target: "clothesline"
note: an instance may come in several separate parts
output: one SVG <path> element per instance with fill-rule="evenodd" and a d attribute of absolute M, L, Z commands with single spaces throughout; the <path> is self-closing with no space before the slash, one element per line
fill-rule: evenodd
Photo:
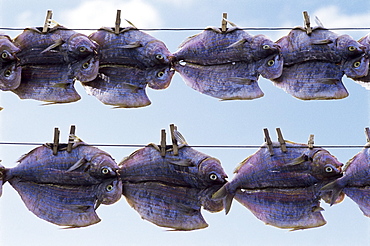
<path fill-rule="evenodd" d="M 198 148 L 215 148 L 236 149 L 254 149 L 264 147 L 266 146 L 256 145 L 188 145 L 189 147 Z M 99 147 L 109 147 L 130 148 L 132 147 L 137 148 L 141 148 L 146 146 L 149 144 L 100 144 L 88 143 L 89 145 Z M 314 147 L 329 148 L 363 148 L 366 146 L 364 145 L 322 145 L 318 146 L 314 145 Z M 42 145 L 45 143 L 23 142 L 0 142 L 0 145 L 25 145 L 37 146 Z M 285 146 L 288 148 L 305 148 L 307 147 L 293 146 Z M 276 148 L 279 146 L 273 146 Z"/>
<path fill-rule="evenodd" d="M 206 28 L 138 28 L 138 30 L 145 31 L 202 31 Z M 269 30 L 273 31 L 286 30 L 290 30 L 294 28 L 295 27 L 242 27 L 239 29 L 246 30 Z M 370 27 L 338 27 L 334 28 L 327 28 L 325 29 L 332 30 L 370 30 Z M 100 28 L 66 28 L 67 30 L 86 31 L 95 31 L 99 29 Z M 18 31 L 22 31 L 26 28 L 12 27 L 0 27 L 0 30 Z"/>

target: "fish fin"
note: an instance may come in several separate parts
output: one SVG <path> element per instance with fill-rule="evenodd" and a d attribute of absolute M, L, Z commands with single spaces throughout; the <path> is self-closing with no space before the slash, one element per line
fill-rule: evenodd
<path fill-rule="evenodd" d="M 243 38 L 226 47 L 227 48 L 233 48 L 243 45 L 247 42 L 248 42 L 247 39 Z"/>
<path fill-rule="evenodd" d="M 223 202 L 226 216 L 229 213 L 232 203 L 234 196 L 234 194 L 229 193 L 226 186 L 229 183 L 227 183 L 223 186 L 210 197 L 215 200 L 222 199 L 223 199 Z"/>
<path fill-rule="evenodd" d="M 94 206 L 94 210 L 96 210 L 102 203 L 103 202 L 99 199 L 98 198 L 95 202 Z"/>
<path fill-rule="evenodd" d="M 42 51 L 41 54 L 42 54 L 51 50 L 63 44 L 65 42 L 61 39 L 57 39 L 59 40 L 56 40 L 54 44 L 51 45 Z"/>
<path fill-rule="evenodd" d="M 246 85 L 250 85 L 255 81 L 247 78 L 235 77 L 230 77 L 226 79 L 229 81 L 237 84 Z"/>
<path fill-rule="evenodd" d="M 136 29 L 138 28 L 130 21 L 126 19 L 124 20 L 130 25 Z"/>
<path fill-rule="evenodd" d="M 324 28 L 324 26 L 320 20 L 316 15 L 315 17 L 315 21 L 318 26 Z"/>
<path fill-rule="evenodd" d="M 337 84 L 341 81 L 339 79 L 329 78 L 323 78 L 321 79 L 317 79 L 317 82 L 324 84 L 330 84 L 328 85 L 333 84 Z"/>
<path fill-rule="evenodd" d="M 219 199 L 225 198 L 227 194 L 228 193 L 226 188 L 226 184 L 223 186 L 211 196 L 211 198 L 216 200 Z"/>
<path fill-rule="evenodd" d="M 306 154 L 302 154 L 302 155 L 294 159 L 290 162 L 285 164 L 285 166 L 292 166 L 299 165 L 309 160 L 309 158 Z"/>
<path fill-rule="evenodd" d="M 319 206 L 315 206 L 313 207 L 312 208 L 312 212 L 318 212 L 325 211 L 325 209 Z"/>
<path fill-rule="evenodd" d="M 194 163 L 191 162 L 191 160 L 187 159 L 170 158 L 166 158 L 167 162 L 174 165 L 184 166 L 188 167 L 191 166 L 195 166 Z"/>
<path fill-rule="evenodd" d="M 149 143 L 147 146 L 153 147 L 155 149 L 159 152 L 161 152 L 161 151 L 160 147 L 156 144 L 152 143 Z"/>
<path fill-rule="evenodd" d="M 324 39 L 322 40 L 313 40 L 311 43 L 311 44 L 316 45 L 323 45 L 333 43 L 333 41 L 329 39 Z"/>
<path fill-rule="evenodd" d="M 234 196 L 233 194 L 227 194 L 224 200 L 224 204 L 225 212 L 226 216 L 228 214 L 231 208 L 232 203 Z"/>
<path fill-rule="evenodd" d="M 84 158 L 82 158 L 80 159 L 67 170 L 67 172 L 69 172 L 73 171 L 77 169 L 86 163 L 87 163 L 87 160 Z"/>
<path fill-rule="evenodd" d="M 118 48 L 130 49 L 135 48 L 142 47 L 142 45 L 139 41 L 135 41 L 135 42 L 130 43 L 126 45 L 121 46 Z"/>
<path fill-rule="evenodd" d="M 330 204 L 331 206 L 336 203 L 336 202 L 342 191 L 344 187 L 344 185 L 340 185 L 342 184 L 338 183 L 338 180 L 336 180 L 332 182 L 323 186 L 320 190 L 325 191 L 331 191 Z"/>
<path fill-rule="evenodd" d="M 178 47 L 179 48 L 181 48 L 190 41 L 194 38 L 200 34 L 196 34 L 191 36 L 190 36 L 185 39 Z"/>
<path fill-rule="evenodd" d="M 70 205 L 69 208 L 73 211 L 79 213 L 86 213 L 91 207 L 92 206 L 86 205 Z"/>
<path fill-rule="evenodd" d="M 188 145 L 185 139 L 181 133 L 179 131 L 175 130 L 174 131 L 174 135 L 177 142 L 180 148 L 181 147 Z"/>

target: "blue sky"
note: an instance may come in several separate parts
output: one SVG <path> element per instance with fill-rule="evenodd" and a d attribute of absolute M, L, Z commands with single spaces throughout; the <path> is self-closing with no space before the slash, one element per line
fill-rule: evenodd
<path fill-rule="evenodd" d="M 1 134 L 0 141 L 45 143 L 52 141 L 54 127 L 60 127 L 62 143 L 67 140 L 70 124 L 76 124 L 76 135 L 88 143 L 125 144 L 145 144 L 160 141 L 160 130 L 174 123 L 190 145 L 259 145 L 263 143 L 263 128 L 268 127 L 273 140 L 277 140 L 274 128 L 281 127 L 285 139 L 302 143 L 306 143 L 310 134 L 314 134 L 316 145 L 362 145 L 366 143 L 364 128 L 369 126 L 370 94 L 364 87 L 345 77 L 343 81 L 349 93 L 346 99 L 327 101 L 303 101 L 296 99 L 273 85 L 271 81 L 260 77 L 259 84 L 266 96 L 250 101 L 221 101 L 199 93 L 186 85 L 176 73 L 169 88 L 160 92 L 148 88 L 147 92 L 152 104 L 148 107 L 136 109 L 112 109 L 86 93 L 80 84 L 76 83 L 76 87 L 82 98 L 79 102 L 61 105 L 40 106 L 42 102 L 31 100 L 21 100 L 12 92 L 0 92 L 0 106 L 4 108 L 0 113 Z M 191 245 L 319 245 L 368 245 L 370 241 L 370 219 L 362 215 L 356 204 L 347 198 L 340 204 L 330 207 L 325 204 L 323 214 L 328 223 L 324 227 L 308 230 L 291 232 L 265 225 L 253 216 L 251 212 L 235 201 L 227 217 L 223 212 L 212 214 L 203 210 L 203 215 L 210 226 L 202 230 L 190 232 L 168 232 L 142 219 L 127 203 L 124 197 L 114 205 L 100 207 L 97 211 L 102 221 L 95 225 L 82 229 L 63 230 L 38 218 L 27 210 L 17 193 L 9 184 L 5 184 L 3 194 L 0 200 L 0 244 L 9 246 L 16 245 L 56 245 L 77 244 L 82 245 Z M 302 11 L 308 11 L 313 22 L 315 14 L 326 27 L 370 27 L 370 2 L 366 0 L 344 1 L 297 1 L 293 0 L 279 1 L 266 0 L 254 1 L 239 0 L 233 1 L 207 0 L 130 0 L 50 1 L 0 0 L 0 27 L 13 27 L 42 26 L 48 8 L 53 10 L 53 19 L 69 28 L 96 28 L 114 25 L 116 10 L 122 9 L 122 19 L 128 19 L 139 28 L 203 28 L 207 26 L 220 26 L 223 12 L 227 12 L 229 20 L 243 27 L 290 27 L 303 25 Z M 248 156 L 254 153 L 256 149 L 223 149 L 197 148 L 203 152 L 219 159 L 231 179 L 235 167 Z M 157 31 L 149 33 L 165 43 L 171 52 L 175 52 L 179 44 L 187 37 L 199 31 Z M 0 158 L 5 167 L 15 166 L 17 159 L 36 146 L 4 146 L 0 147 Z M 359 149 L 327 149 L 344 163 L 361 150 Z M 136 148 L 125 148 L 101 147 L 119 161 L 133 152 Z M 250 34 L 264 34 L 275 41 L 289 31 L 254 31 Z M 337 32 L 350 34 L 356 40 L 366 35 L 370 30 Z M 22 31 L 3 31 L 13 38 Z"/>

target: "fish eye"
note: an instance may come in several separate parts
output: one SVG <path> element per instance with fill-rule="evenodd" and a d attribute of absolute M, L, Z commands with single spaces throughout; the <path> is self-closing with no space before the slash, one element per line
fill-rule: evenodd
<path fill-rule="evenodd" d="M 353 63 L 353 67 L 357 68 L 360 67 L 361 63 L 362 62 L 358 61 Z"/>
<path fill-rule="evenodd" d="M 5 77 L 9 77 L 11 74 L 12 73 L 11 70 L 9 70 L 9 69 L 5 71 L 4 74 Z"/>
<path fill-rule="evenodd" d="M 83 64 L 82 67 L 84 69 L 90 68 L 89 67 L 90 64 L 87 62 Z"/>
<path fill-rule="evenodd" d="M 157 77 L 159 78 L 164 76 L 165 73 L 162 71 L 161 71 L 157 73 Z"/>
<path fill-rule="evenodd" d="M 275 62 L 273 61 L 275 60 L 269 60 L 267 63 L 268 66 L 273 66 Z"/>
<path fill-rule="evenodd" d="M 356 47 L 352 46 L 349 46 L 348 48 L 349 52 L 350 50 L 351 52 L 356 50 Z"/>
<path fill-rule="evenodd" d="M 155 57 L 157 58 L 155 59 L 162 60 L 164 59 L 164 56 L 160 54 L 157 54 Z"/>
<path fill-rule="evenodd" d="M 266 44 L 267 45 L 263 45 L 262 48 L 265 49 L 270 49 L 270 46 Z"/>
<path fill-rule="evenodd" d="M 5 51 L 1 54 L 1 58 L 6 59 L 9 57 L 8 53 L 6 53 Z"/>
<path fill-rule="evenodd" d="M 109 192 L 112 191 L 114 187 L 112 186 L 114 185 L 110 184 L 108 185 L 107 185 L 105 189 L 107 189 L 105 190 Z"/>
<path fill-rule="evenodd" d="M 107 168 L 102 168 L 101 171 L 101 173 L 105 175 L 109 173 L 109 169 Z"/>
<path fill-rule="evenodd" d="M 84 52 L 88 49 L 87 48 L 83 46 L 80 46 L 79 48 L 79 52 L 83 53 Z"/>
<path fill-rule="evenodd" d="M 332 167 L 328 166 L 329 167 L 325 167 L 325 172 L 330 173 L 334 171 L 334 169 Z"/>
<path fill-rule="evenodd" d="M 209 175 L 210 180 L 214 181 L 218 179 L 216 178 L 218 178 L 216 174 L 213 173 Z"/>

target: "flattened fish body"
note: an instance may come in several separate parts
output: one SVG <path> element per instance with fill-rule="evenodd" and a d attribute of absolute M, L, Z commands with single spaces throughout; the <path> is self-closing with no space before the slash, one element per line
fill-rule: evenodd
<path fill-rule="evenodd" d="M 122 183 L 118 180 L 106 180 L 98 184 L 87 186 L 58 185 L 48 184 L 40 184 L 23 180 L 17 177 L 10 180 L 9 181 L 13 188 L 18 192 L 26 206 L 30 211 L 40 218 L 47 221 L 60 226 L 75 227 L 82 227 L 91 225 L 99 222 L 100 219 L 95 211 L 97 204 L 112 204 L 120 199 L 122 192 Z"/>
<path fill-rule="evenodd" d="M 19 60 L 16 55 L 21 50 L 14 45 L 10 38 L 6 35 L 0 35 L 0 90 L 6 91 L 11 90 L 16 88 L 20 85 L 21 77 L 21 68 L 19 65 Z"/>
<path fill-rule="evenodd" d="M 137 150 L 119 164 L 120 168 L 120 175 L 123 182 L 135 183 L 148 182 L 159 182 L 170 185 L 198 188 L 205 188 L 225 183 L 225 179 L 227 176 L 221 166 L 220 162 L 216 159 L 193 149 L 193 148 L 186 146 L 180 148 L 178 156 L 173 155 L 173 151 L 167 151 L 165 157 L 162 157 L 157 149 L 149 145 L 147 147 Z"/>
<path fill-rule="evenodd" d="M 180 61 L 180 60 L 201 65 L 215 65 L 239 61 L 252 62 L 280 52 L 280 47 L 263 35 L 259 35 L 253 36 L 241 29 L 236 27 L 230 28 L 223 34 L 218 28 L 211 27 L 206 29 L 201 33 L 190 37 L 180 45 L 179 50 L 174 53 L 175 60 Z"/>
<path fill-rule="evenodd" d="M 251 190 L 236 191 L 235 199 L 249 210 L 260 220 L 269 225 L 284 229 L 290 229 L 295 230 L 313 228 L 325 225 L 326 222 L 321 213 L 322 209 L 320 207 L 320 197 L 316 187 L 310 187 L 305 188 L 283 189 Z"/>
<path fill-rule="evenodd" d="M 146 182 L 142 183 L 124 183 L 123 194 L 130 205 L 132 207 L 139 213 L 142 218 L 158 226 L 170 228 L 176 230 L 194 230 L 204 228 L 208 226 L 201 213 L 201 200 L 199 196 L 199 190 L 195 188 L 174 186 L 156 182 Z"/>
<path fill-rule="evenodd" d="M 219 65 L 206 66 L 194 64 L 186 62 L 186 64 L 178 63 L 174 64 L 174 69 L 179 73 L 187 85 L 195 90 L 207 95 L 224 100 L 249 100 L 262 97 L 264 95 L 257 82 L 259 75 L 256 64 L 254 63 L 238 62 Z"/>
<path fill-rule="evenodd" d="M 102 65 L 110 64 L 115 65 L 122 65 L 139 67 L 140 68 L 151 67 L 159 65 L 169 65 L 171 61 L 171 54 L 163 42 L 144 32 L 138 30 L 132 27 L 128 27 L 121 30 L 119 34 L 115 34 L 112 28 L 104 27 L 93 33 L 89 37 L 100 45 L 100 61 Z"/>
<path fill-rule="evenodd" d="M 83 85 L 88 94 L 96 97 L 105 104 L 121 108 L 130 108 L 143 107 L 151 104 L 145 90 L 147 85 L 154 89 L 164 89 L 168 87 L 175 72 L 168 67 L 161 67 L 163 66 L 141 69 L 136 67 L 120 65 L 107 65 L 105 66 L 101 66 L 99 70 L 99 76 L 91 82 L 87 83 L 83 83 Z"/>
<path fill-rule="evenodd" d="M 107 153 L 96 148 L 88 145 L 82 142 L 74 143 L 74 145 L 71 153 L 68 153 L 65 149 L 58 151 L 57 155 L 52 155 L 53 151 L 50 145 L 43 145 L 34 149 L 22 157 L 16 167 L 7 170 L 5 180 L 17 179 L 22 182 L 31 182 L 39 184 L 66 185 L 78 185 L 82 186 L 95 185 L 100 183 L 105 179 L 117 177 L 116 171 L 118 167 L 114 161 Z"/>

